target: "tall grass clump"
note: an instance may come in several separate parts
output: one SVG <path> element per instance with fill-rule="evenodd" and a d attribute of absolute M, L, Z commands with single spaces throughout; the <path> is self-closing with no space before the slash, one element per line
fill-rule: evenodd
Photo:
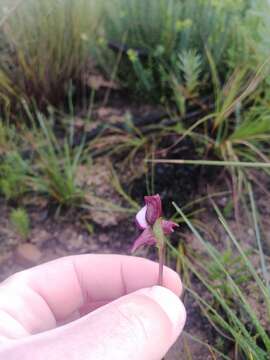
<path fill-rule="evenodd" d="M 236 238 L 220 210 L 214 205 L 215 210 L 227 236 L 227 241 L 223 251 L 205 239 L 185 215 L 179 207 L 175 205 L 177 211 L 184 220 L 201 246 L 204 251 L 199 256 L 187 250 L 186 257 L 174 250 L 173 251 L 185 272 L 187 285 L 187 291 L 198 303 L 204 316 L 208 319 L 219 338 L 217 342 L 219 349 L 212 349 L 224 359 L 246 359 L 250 360 L 257 359 L 265 360 L 269 358 L 270 348 L 270 335 L 269 331 L 270 313 L 269 260 L 263 252 L 262 237 L 259 218 L 251 186 L 247 185 L 250 199 L 251 216 L 256 246 L 247 248 L 246 243 L 244 248 Z M 197 278 L 201 287 L 200 295 L 189 281 L 191 274 Z"/>
<path fill-rule="evenodd" d="M 19 3 L 17 7 L 13 8 L 9 1 L 2 2 L 0 19 L 9 14 L 0 28 L 1 45 L 0 56 L 0 98 L 5 107 L 10 107 L 12 100 L 16 101 L 34 99 L 36 103 L 56 103 L 66 92 L 71 81 L 77 81 L 91 57 L 91 49 L 95 44 L 97 30 L 101 20 L 99 11 L 101 2 L 89 0 L 61 0 L 56 1 L 50 0 L 26 0 Z"/>
<path fill-rule="evenodd" d="M 6 200 L 19 200 L 26 192 L 30 190 L 28 184 L 28 176 L 30 171 L 28 161 L 24 160 L 18 151 L 14 150 L 7 153 L 7 154 L 0 157 L 0 195 L 3 195 Z"/>
<path fill-rule="evenodd" d="M 10 221 L 14 229 L 21 238 L 21 239 L 25 240 L 29 237 L 30 231 L 31 229 L 29 216 L 27 212 L 24 208 L 18 208 L 12 210 L 10 216 Z"/>
<path fill-rule="evenodd" d="M 34 191 L 50 198 L 57 205 L 59 210 L 64 206 L 69 207 L 75 206 L 81 203 L 84 196 L 84 192 L 82 188 L 78 183 L 78 176 L 79 168 L 86 159 L 83 147 L 83 142 L 78 146 L 73 146 L 73 139 L 74 129 L 71 124 L 68 130 L 68 134 L 64 136 L 63 141 L 59 141 L 54 132 L 54 115 L 52 114 L 47 119 L 39 112 L 36 114 L 38 125 L 34 127 L 32 136 L 29 140 L 32 145 L 34 152 L 34 159 L 32 169 L 31 177 L 29 181 L 31 186 Z"/>
<path fill-rule="evenodd" d="M 107 12 L 105 26 L 106 34 L 109 41 L 127 45 L 131 48 L 139 49 L 147 51 L 152 51 L 162 46 L 164 52 L 170 53 L 174 49 L 177 39 L 178 34 L 182 24 L 178 23 L 182 8 L 181 2 L 177 0 L 159 0 L 155 1 L 131 0 L 113 0 L 106 2 L 105 8 Z"/>
<path fill-rule="evenodd" d="M 210 74 L 209 59 L 210 55 L 222 79 L 226 78 L 227 73 L 240 62 L 250 60 L 256 52 L 257 43 L 261 41 L 261 49 L 265 48 L 261 39 L 264 31 L 260 21 L 261 14 L 255 9 L 262 9 L 265 0 L 227 0 L 223 1 L 211 0 L 192 0 L 188 1 L 174 0 L 103 0 L 99 1 L 89 0 L 29 0 L 14 2 L 4 0 L 0 12 L 0 101 L 8 108 L 14 99 L 34 99 L 36 103 L 58 102 L 66 92 L 68 87 L 80 80 L 94 58 L 96 62 L 110 78 L 118 75 L 118 79 L 133 92 L 159 100 L 171 92 L 170 76 L 171 72 L 179 74 L 179 59 L 185 54 L 195 53 L 200 59 L 202 70 L 198 79 L 200 88 L 208 83 Z M 263 22 L 267 24 L 267 15 Z"/>
<path fill-rule="evenodd" d="M 220 60 L 224 51 L 228 46 L 236 30 L 234 26 L 244 15 L 249 3 L 238 0 L 221 2 L 212 0 L 182 1 L 176 0 L 158 0 L 154 2 L 150 0 L 142 1 L 144 0 L 113 0 L 106 3 L 107 14 L 105 25 L 106 34 L 110 42 L 114 41 L 119 44 L 124 43 L 131 48 L 146 50 L 150 52 L 158 51 L 163 53 L 170 57 L 173 52 L 187 50 L 195 49 L 199 52 L 204 53 L 207 46 L 216 62 Z"/>

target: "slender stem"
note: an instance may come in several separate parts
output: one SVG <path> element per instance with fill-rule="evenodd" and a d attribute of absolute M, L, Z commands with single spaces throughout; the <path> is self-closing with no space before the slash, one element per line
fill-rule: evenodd
<path fill-rule="evenodd" d="M 152 159 L 148 159 L 144 161 L 147 162 L 159 163 L 172 164 L 181 164 L 183 165 L 188 164 L 192 165 L 221 166 L 232 166 L 237 167 L 258 168 L 270 168 L 270 163 L 268 162 L 252 162 L 230 161 L 221 161 L 199 160 L 195 160 L 173 159 L 158 159 L 150 160 Z"/>
<path fill-rule="evenodd" d="M 159 269 L 158 280 L 158 284 L 159 286 L 163 286 L 163 269 L 165 261 L 165 245 L 161 245 L 163 246 L 159 248 Z"/>
<path fill-rule="evenodd" d="M 158 250 L 159 263 L 158 276 L 158 284 L 159 286 L 163 286 L 163 268 L 165 261 L 165 256 L 166 246 L 164 243 Z M 165 360 L 165 358 L 160 359 L 163 360 Z"/>
<path fill-rule="evenodd" d="M 160 247 L 159 248 L 159 269 L 158 280 L 158 284 L 159 286 L 163 286 L 163 271 L 165 260 L 166 245 L 164 244 Z M 162 358 L 162 360 L 165 360 L 165 358 Z"/>

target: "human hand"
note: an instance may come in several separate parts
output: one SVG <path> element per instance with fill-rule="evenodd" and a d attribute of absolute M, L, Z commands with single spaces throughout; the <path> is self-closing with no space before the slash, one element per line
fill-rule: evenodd
<path fill-rule="evenodd" d="M 10 277 L 0 285 L 0 358 L 11 360 L 60 360 L 64 359 L 73 360 L 159 360 L 163 357 L 182 331 L 186 316 L 184 306 L 178 297 L 182 290 L 181 282 L 177 274 L 168 268 L 164 268 L 164 288 L 155 286 L 157 280 L 158 264 L 141 258 L 116 255 L 81 255 L 62 258 L 18 273 Z"/>

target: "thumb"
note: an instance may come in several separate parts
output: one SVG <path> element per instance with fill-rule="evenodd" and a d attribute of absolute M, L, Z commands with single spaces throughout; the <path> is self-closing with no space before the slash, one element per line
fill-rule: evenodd
<path fill-rule="evenodd" d="M 185 323 L 186 315 L 184 306 L 177 296 L 166 288 L 156 286 L 151 288 L 144 289 L 134 292 L 106 305 L 76 321 L 49 332 L 34 336 L 32 340 L 27 340 L 18 351 L 20 355 L 19 359 L 54 360 L 58 359 L 81 360 L 89 359 L 102 360 L 160 360 L 174 343 L 181 332 Z M 15 357 L 9 357 L 10 360 L 18 359 Z"/>

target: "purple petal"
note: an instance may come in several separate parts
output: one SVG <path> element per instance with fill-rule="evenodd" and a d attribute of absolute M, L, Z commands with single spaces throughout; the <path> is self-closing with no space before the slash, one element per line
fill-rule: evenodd
<path fill-rule="evenodd" d="M 132 248 L 131 252 L 133 253 L 134 252 L 140 247 L 146 245 L 154 245 L 156 244 L 156 240 L 152 231 L 150 227 L 147 227 L 143 232 L 135 241 Z"/>
<path fill-rule="evenodd" d="M 162 221 L 162 228 L 165 235 L 169 235 L 173 232 L 175 227 L 179 227 L 179 225 L 171 221 L 163 220 Z"/>
<path fill-rule="evenodd" d="M 162 206 L 160 197 L 157 193 L 157 195 L 150 196 L 146 196 L 144 197 L 145 203 L 147 207 L 146 212 L 146 220 L 148 224 L 153 225 L 156 221 L 157 219 L 161 217 L 162 213 Z"/>
<path fill-rule="evenodd" d="M 137 213 L 136 218 L 136 223 L 140 229 L 144 230 L 145 229 L 148 227 L 148 224 L 146 220 L 146 214 L 147 206 L 145 206 Z"/>

